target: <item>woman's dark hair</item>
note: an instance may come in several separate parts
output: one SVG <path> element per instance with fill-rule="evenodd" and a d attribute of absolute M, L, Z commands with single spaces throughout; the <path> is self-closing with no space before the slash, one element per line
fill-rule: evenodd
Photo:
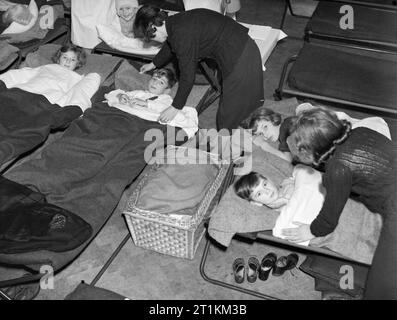
<path fill-rule="evenodd" d="M 76 53 L 78 61 L 76 68 L 77 69 L 85 65 L 86 61 L 86 54 L 83 48 L 74 45 L 70 43 L 64 45 L 56 52 L 52 58 L 52 62 L 58 63 L 60 58 L 62 54 L 71 51 L 75 53 Z"/>
<path fill-rule="evenodd" d="M 333 153 L 337 145 L 341 144 L 349 137 L 351 130 L 351 123 L 345 120 L 339 120 L 334 112 L 318 108 L 305 111 L 300 114 L 297 119 L 294 126 L 292 136 L 299 152 L 304 151 L 313 155 L 313 165 L 317 167 L 321 166 Z"/>
<path fill-rule="evenodd" d="M 251 129 L 254 135 L 255 134 L 256 134 L 258 127 L 259 122 L 262 120 L 270 121 L 273 125 L 277 126 L 281 124 L 282 120 L 282 115 L 270 109 L 265 107 L 261 107 L 257 109 L 247 118 L 247 119 L 242 122 L 242 127 L 246 129 Z"/>
<path fill-rule="evenodd" d="M 149 42 L 155 35 L 156 30 L 156 26 L 162 26 L 165 20 L 167 19 L 168 15 L 164 10 L 163 12 L 160 8 L 150 5 L 143 5 L 137 12 L 135 18 L 133 29 L 134 36 L 137 38 L 142 38 L 146 41 Z"/>
<path fill-rule="evenodd" d="M 168 68 L 160 68 L 162 69 L 158 69 L 154 70 L 153 75 L 154 76 L 160 77 L 164 77 L 167 79 L 168 83 L 168 87 L 171 88 L 174 86 L 177 81 L 176 76 L 172 69 Z"/>
<path fill-rule="evenodd" d="M 252 200 L 252 193 L 254 189 L 258 186 L 261 180 L 259 179 L 265 179 L 262 175 L 256 172 L 251 172 L 248 174 L 243 176 L 238 180 L 235 182 L 234 186 L 234 190 L 237 195 L 241 198 L 245 200 Z"/>

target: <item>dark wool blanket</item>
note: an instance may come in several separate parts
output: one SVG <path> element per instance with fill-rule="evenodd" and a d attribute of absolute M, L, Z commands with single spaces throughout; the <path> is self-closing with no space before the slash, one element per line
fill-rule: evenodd
<path fill-rule="evenodd" d="M 81 107 L 75 106 L 70 106 L 62 107 L 50 103 L 44 96 L 32 93 L 16 88 L 7 89 L 4 82 L 0 81 L 0 108 L 1 112 L 0 121 L 0 167 L 7 162 L 33 149 L 46 140 L 51 130 L 59 129 L 67 127 L 71 121 L 79 117 L 82 113 Z"/>

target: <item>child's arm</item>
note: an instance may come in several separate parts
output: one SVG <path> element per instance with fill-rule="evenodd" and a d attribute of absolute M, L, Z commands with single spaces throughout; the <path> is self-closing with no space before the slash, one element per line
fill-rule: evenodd
<path fill-rule="evenodd" d="M 99 88 L 101 79 L 99 74 L 95 73 L 90 73 L 85 76 L 71 88 L 68 92 L 69 96 L 67 100 L 67 105 L 77 105 L 81 107 L 84 111 L 91 106 L 91 98 Z"/>
<path fill-rule="evenodd" d="M 261 137 L 256 137 L 253 139 L 253 143 L 258 146 L 265 151 L 266 151 L 275 155 L 289 162 L 292 162 L 292 157 L 290 152 L 284 152 L 277 149 L 273 147 L 266 141 Z"/>

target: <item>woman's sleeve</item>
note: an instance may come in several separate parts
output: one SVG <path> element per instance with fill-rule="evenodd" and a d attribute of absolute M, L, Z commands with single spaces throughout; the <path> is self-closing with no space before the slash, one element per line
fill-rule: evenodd
<path fill-rule="evenodd" d="M 153 64 L 157 67 L 155 68 L 160 68 L 164 66 L 171 61 L 172 57 L 173 57 L 171 49 L 167 41 L 166 40 L 160 50 L 154 58 L 153 60 Z"/>
<path fill-rule="evenodd" d="M 175 52 L 177 57 L 180 74 L 177 93 L 174 98 L 172 105 L 177 109 L 182 109 L 186 104 L 187 99 L 193 87 L 194 83 L 198 59 L 197 56 L 198 46 L 195 42 L 194 36 L 193 38 L 187 39 L 183 39 L 176 45 Z"/>
<path fill-rule="evenodd" d="M 318 216 L 312 223 L 310 227 L 312 234 L 317 237 L 324 236 L 334 231 L 338 223 L 340 216 L 347 201 L 350 195 L 352 186 L 352 173 L 349 168 L 340 163 L 335 161 L 327 167 L 326 171 L 323 176 L 323 184 L 326 190 L 326 194 L 324 204 Z"/>

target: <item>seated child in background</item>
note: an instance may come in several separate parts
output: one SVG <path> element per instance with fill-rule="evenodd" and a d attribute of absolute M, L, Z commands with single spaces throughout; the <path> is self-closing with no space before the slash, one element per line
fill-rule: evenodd
<path fill-rule="evenodd" d="M 247 175 L 241 177 L 234 185 L 235 193 L 241 198 L 248 201 L 252 204 L 280 210 L 280 214 L 277 219 L 273 231 L 273 235 L 277 237 L 284 238 L 282 234 L 283 229 L 294 227 L 298 224 L 303 223 L 310 223 L 316 218 L 322 207 L 324 201 L 325 191 L 322 185 L 322 176 L 320 172 L 310 167 L 301 165 L 296 165 L 291 178 L 284 179 L 279 187 L 270 179 L 256 172 L 252 172 Z M 300 244 L 304 245 L 308 245 L 308 241 Z"/>
<path fill-rule="evenodd" d="M 84 76 L 75 72 L 75 70 L 83 66 L 86 61 L 86 56 L 83 49 L 72 44 L 67 44 L 60 48 L 53 57 L 54 64 L 49 64 L 34 68 L 25 68 L 10 70 L 0 75 L 0 80 L 4 82 L 7 88 L 18 88 L 28 92 L 43 95 L 53 104 L 57 104 L 62 107 L 68 105 L 78 105 L 83 111 L 91 106 L 91 98 L 99 88 L 100 80 L 99 74 L 95 73 L 90 73 Z"/>
<path fill-rule="evenodd" d="M 172 105 L 173 99 L 169 94 L 171 89 L 176 84 L 176 78 L 174 72 L 168 68 L 161 69 L 158 69 L 153 72 L 153 75 L 149 81 L 147 90 L 136 90 L 128 92 L 121 92 L 116 95 L 120 104 L 127 105 L 131 107 L 145 107 L 157 112 L 162 112 L 165 106 L 168 107 Z"/>
<path fill-rule="evenodd" d="M 134 38 L 133 29 L 134 20 L 136 13 L 138 9 L 138 5 L 137 0 L 116 0 L 115 3 L 117 15 L 118 15 L 121 28 L 121 32 L 127 37 Z"/>

